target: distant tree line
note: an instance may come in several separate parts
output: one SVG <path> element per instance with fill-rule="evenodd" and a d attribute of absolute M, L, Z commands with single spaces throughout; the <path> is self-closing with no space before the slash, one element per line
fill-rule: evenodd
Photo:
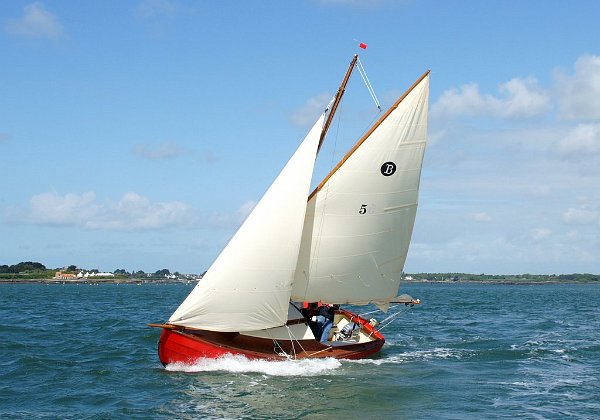
<path fill-rule="evenodd" d="M 42 264 L 37 262 L 22 262 L 17 264 L 9 266 L 7 265 L 0 265 L 0 273 L 20 273 L 24 272 L 45 271 L 46 267 Z"/>
<path fill-rule="evenodd" d="M 13 265 L 0 265 L 0 279 L 39 279 L 50 278 L 55 274 L 55 270 L 47 269 L 42 263 L 29 261 L 27 262 L 23 262 Z"/>
<path fill-rule="evenodd" d="M 414 274 L 405 274 L 405 276 L 410 276 L 413 280 L 420 281 L 443 281 L 486 282 L 486 281 L 501 282 L 575 282 L 579 283 L 600 282 L 600 275 L 596 274 L 583 273 L 565 274 L 555 275 L 557 274 L 545 275 L 532 274 L 504 275 L 476 274 L 459 273 L 418 273 Z"/>
<path fill-rule="evenodd" d="M 29 261 L 20 263 L 13 265 L 0 265 L 0 279 L 48 279 L 53 277 L 57 271 L 61 271 L 65 273 L 76 274 L 82 271 L 87 272 L 93 272 L 98 273 L 99 269 L 86 269 L 80 268 L 76 265 L 70 265 L 66 267 L 49 269 L 39 262 L 33 262 Z M 141 270 L 129 272 L 123 269 L 118 269 L 113 272 L 117 278 L 126 278 L 161 279 L 167 276 L 172 276 L 179 277 L 181 273 L 177 272 L 171 273 L 169 269 L 164 269 L 158 270 L 153 273 L 147 273 Z"/>

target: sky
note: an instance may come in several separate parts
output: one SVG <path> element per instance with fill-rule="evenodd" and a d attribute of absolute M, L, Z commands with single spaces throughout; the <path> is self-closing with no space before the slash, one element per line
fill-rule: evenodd
<path fill-rule="evenodd" d="M 34 260 L 52 268 L 71 265 L 104 271 L 120 269 L 152 272 L 165 268 L 183 273 L 204 273 L 295 150 L 322 109 L 336 91 L 353 54 L 358 52 L 379 100 L 387 107 L 427 69 L 431 69 L 429 135 L 421 182 L 419 207 L 405 271 L 504 274 L 600 273 L 600 24 L 600 1 L 504 1 L 350 0 L 260 1 L 109 0 L 99 2 L 14 0 L 0 5 L 0 265 Z M 317 183 L 379 114 L 360 76 L 355 72 L 319 159 L 313 185 Z"/>

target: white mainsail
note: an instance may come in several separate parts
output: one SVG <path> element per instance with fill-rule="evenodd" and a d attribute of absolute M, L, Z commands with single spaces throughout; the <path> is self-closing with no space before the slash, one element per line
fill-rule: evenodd
<path fill-rule="evenodd" d="M 429 76 L 428 71 L 388 112 L 372 132 L 363 138 L 321 185 L 309 200 L 298 264 L 292 291 L 291 300 L 298 301 L 362 304 L 375 303 L 384 307 L 397 295 L 400 279 L 407 253 L 415 219 L 421 170 L 427 135 Z"/>
<path fill-rule="evenodd" d="M 215 331 L 251 331 L 279 326 L 286 323 L 291 289 L 297 262 L 306 208 L 306 198 L 308 194 L 325 113 L 317 121 L 295 153 L 240 228 L 209 269 L 204 277 L 169 319 L 168 323 Z"/>

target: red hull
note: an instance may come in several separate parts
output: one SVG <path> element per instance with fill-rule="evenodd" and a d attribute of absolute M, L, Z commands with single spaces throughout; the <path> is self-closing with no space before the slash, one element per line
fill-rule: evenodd
<path fill-rule="evenodd" d="M 275 340 L 248 336 L 237 333 L 225 333 L 202 330 L 176 329 L 169 325 L 164 326 L 158 345 L 159 360 L 165 365 L 173 363 L 183 363 L 190 364 L 201 358 L 216 358 L 227 355 L 242 355 L 251 359 L 261 359 L 284 360 L 290 357 L 299 359 L 306 358 L 322 358 L 329 357 L 341 359 L 360 359 L 368 357 L 378 352 L 385 342 L 384 337 L 367 321 L 345 310 L 340 310 L 339 313 L 343 314 L 362 325 L 362 330 L 374 340 L 362 343 L 343 342 L 321 343 L 313 339 L 296 341 L 286 340 Z"/>

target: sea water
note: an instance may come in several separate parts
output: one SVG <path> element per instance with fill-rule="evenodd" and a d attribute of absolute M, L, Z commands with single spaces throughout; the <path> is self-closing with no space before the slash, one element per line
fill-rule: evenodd
<path fill-rule="evenodd" d="M 545 284 L 541 285 L 440 284 L 404 283 L 401 290 L 424 302 L 406 312 L 382 331 L 388 340 L 378 357 L 357 361 L 327 359 L 274 362 L 254 361 L 233 357 L 165 368 L 158 361 L 156 349 L 159 330 L 146 327 L 147 322 L 163 322 L 194 286 L 181 284 L 155 285 L 0 284 L 0 418 L 184 418 L 311 419 L 316 418 L 391 419 L 574 418 L 600 418 L 600 285 Z M 381 320 L 388 315 L 373 314 Z"/>

